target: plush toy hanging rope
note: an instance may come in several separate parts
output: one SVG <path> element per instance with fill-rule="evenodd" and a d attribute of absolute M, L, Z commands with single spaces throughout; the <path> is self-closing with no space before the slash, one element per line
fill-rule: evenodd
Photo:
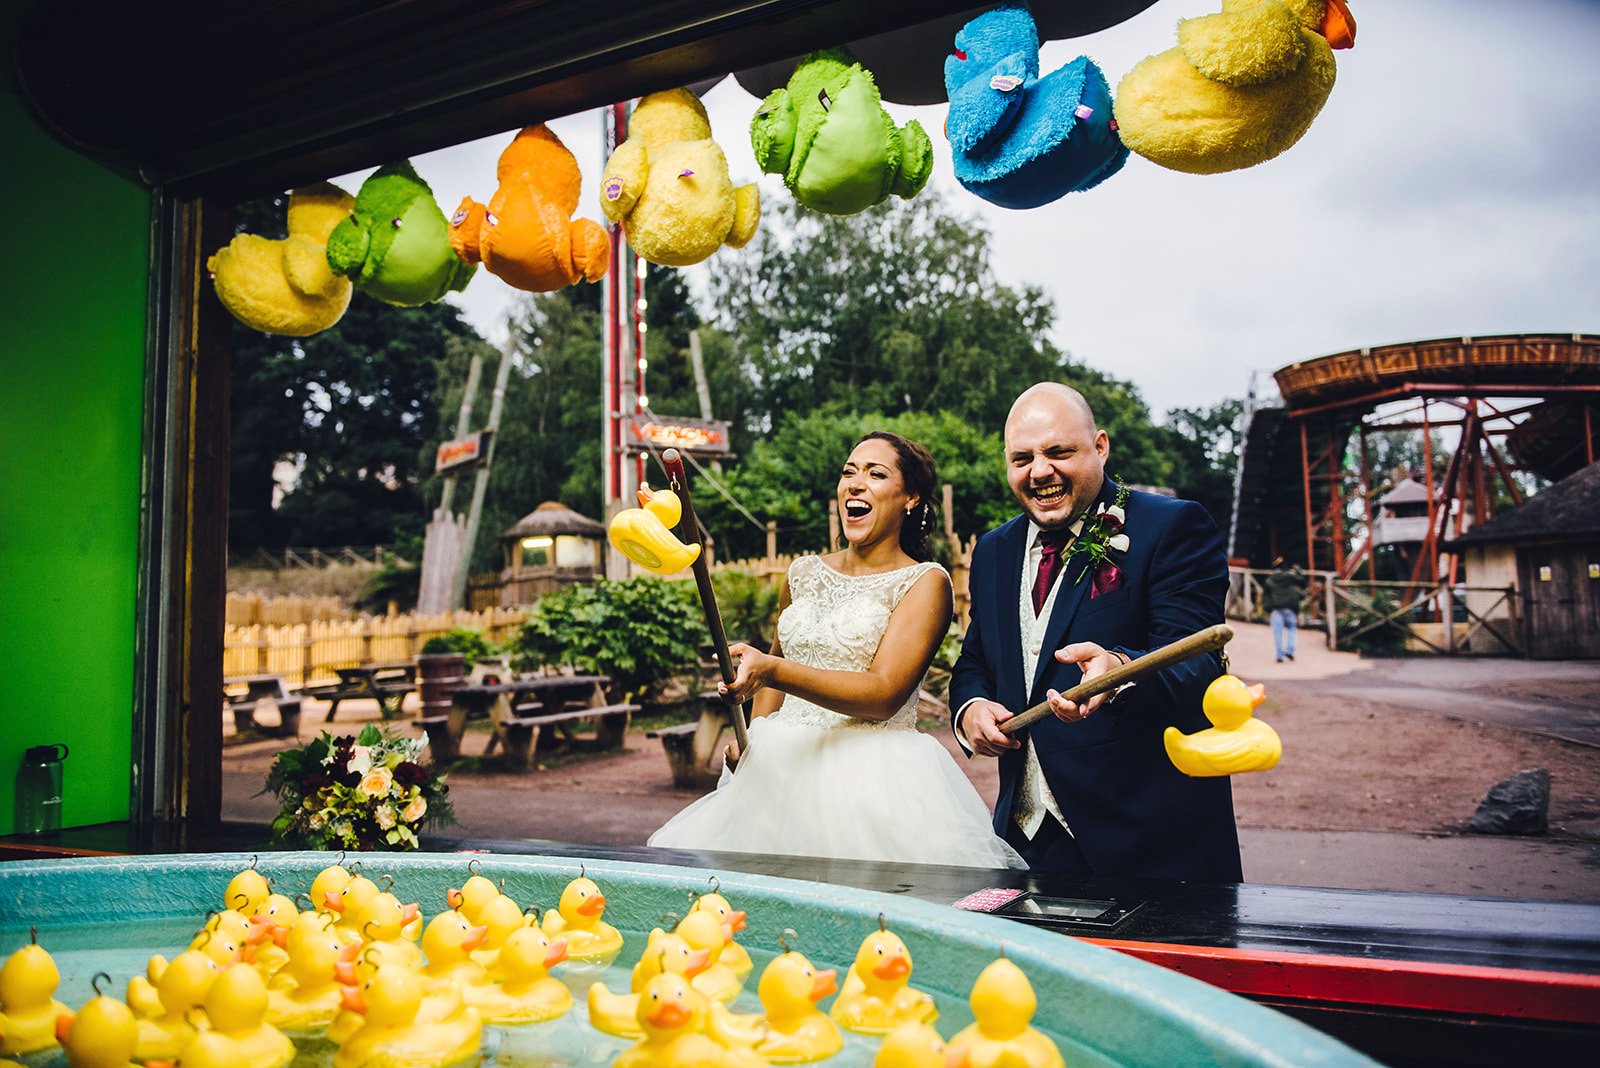
<path fill-rule="evenodd" d="M 658 574 L 671 574 L 691 566 L 707 623 L 711 633 L 722 681 L 731 685 L 734 675 L 729 645 L 714 592 L 689 489 L 686 471 L 679 451 L 669 447 L 660 456 L 670 484 L 669 490 L 657 492 L 640 490 L 641 508 L 621 511 L 613 519 L 608 530 L 609 541 L 621 553 L 645 569 Z M 730 708 L 730 716 L 740 757 L 748 751 L 747 724 L 751 707 L 747 701 L 739 708 Z M 673 535 L 669 528 L 681 521 L 682 539 Z"/>

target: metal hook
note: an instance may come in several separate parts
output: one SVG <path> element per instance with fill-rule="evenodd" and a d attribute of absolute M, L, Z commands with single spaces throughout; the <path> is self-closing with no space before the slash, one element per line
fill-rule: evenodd
<path fill-rule="evenodd" d="M 209 943 L 213 936 L 213 930 L 208 926 L 202 928 L 195 938 L 195 949 L 200 950 Z"/>
<path fill-rule="evenodd" d="M 316 906 L 308 892 L 301 892 L 294 897 L 293 902 L 299 909 L 302 898 L 306 903 L 306 908 L 302 911 L 316 911 Z"/>
<path fill-rule="evenodd" d="M 37 935 L 37 925 L 30 925 L 30 938 L 31 944 L 36 945 L 38 944 Z"/>
<path fill-rule="evenodd" d="M 249 899 L 248 895 L 241 891 L 233 895 L 234 899 L 242 899 L 244 904 L 249 904 Z"/>
<path fill-rule="evenodd" d="M 681 922 L 681 918 L 676 913 L 670 912 L 664 912 L 660 918 L 663 927 L 669 930 L 673 930 Z"/>
<path fill-rule="evenodd" d="M 887 923 L 884 913 L 880 912 L 877 918 L 880 932 L 887 932 Z"/>
<path fill-rule="evenodd" d="M 716 876 L 712 875 L 707 880 L 712 886 L 712 893 L 720 895 L 720 881 Z"/>
<path fill-rule="evenodd" d="M 586 871 L 584 863 L 580 861 L 580 878 L 586 878 Z"/>
<path fill-rule="evenodd" d="M 475 876 L 480 874 L 475 866 L 481 862 L 479 858 L 473 857 L 468 861 L 466 866 L 470 874 Z"/>
<path fill-rule="evenodd" d="M 362 937 L 370 940 L 371 936 L 367 933 L 369 928 L 373 927 L 379 924 L 378 920 L 374 919 L 366 922 L 362 927 Z"/>
<path fill-rule="evenodd" d="M 110 975 L 104 972 L 98 972 L 91 978 L 91 985 L 94 991 L 97 996 L 104 996 L 99 987 L 99 982 L 103 980 L 110 985 L 113 981 Z"/>
<path fill-rule="evenodd" d="M 793 928 L 785 928 L 778 936 L 777 940 L 780 947 L 784 952 L 796 952 L 795 946 L 790 945 L 791 941 L 798 941 L 798 934 Z"/>
<path fill-rule="evenodd" d="M 386 881 L 380 892 L 389 892 L 395 883 L 395 877 L 391 874 L 386 874 L 380 877 L 380 878 Z"/>

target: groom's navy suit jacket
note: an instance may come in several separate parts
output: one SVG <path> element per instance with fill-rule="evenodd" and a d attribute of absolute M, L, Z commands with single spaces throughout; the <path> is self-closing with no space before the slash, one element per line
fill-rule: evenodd
<path fill-rule="evenodd" d="M 1129 549 L 1112 557 L 1123 570 L 1121 587 L 1094 597 L 1083 556 L 1068 558 L 1032 680 L 1024 680 L 1018 595 L 1030 527 L 1023 515 L 987 534 L 975 548 L 970 573 L 971 621 L 950 687 L 951 709 L 958 710 L 974 697 L 993 700 L 1015 713 L 1044 700 L 1047 688 L 1065 691 L 1082 680 L 1078 667 L 1055 660 L 1054 651 L 1071 642 L 1091 641 L 1134 657 L 1222 620 L 1229 573 L 1219 531 L 1205 510 L 1195 503 L 1132 490 L 1124 504 Z M 1166 756 L 1161 733 L 1170 724 L 1187 734 L 1210 726 L 1200 707 L 1205 687 L 1222 672 L 1220 657 L 1208 653 L 1145 678 L 1082 721 L 1067 723 L 1049 715 L 1024 731 L 1033 739 L 1047 783 L 1082 853 L 1096 875 L 1239 882 L 1242 873 L 1228 778 L 1189 778 L 1178 771 Z M 1025 746 L 1000 757 L 1000 783 L 994 817 L 997 834 L 1005 835 L 1022 778 Z M 1111 501 L 1117 484 L 1106 479 L 1099 500 Z"/>

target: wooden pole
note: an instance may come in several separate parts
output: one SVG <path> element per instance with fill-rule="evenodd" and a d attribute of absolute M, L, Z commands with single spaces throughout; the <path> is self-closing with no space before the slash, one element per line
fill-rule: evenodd
<path fill-rule="evenodd" d="M 724 683 L 731 684 L 735 676 L 728 642 L 710 577 L 707 550 L 703 547 L 692 568 L 708 627 L 711 632 L 719 669 Z M 693 507 L 686 471 L 679 450 L 669 447 L 662 454 L 662 462 L 672 487 L 679 497 L 682 507 L 681 533 L 684 541 L 704 544 Z M 730 709 L 730 716 L 741 759 L 748 751 L 747 725 L 751 710 L 750 702 L 746 701 L 739 707 Z"/>
<path fill-rule="evenodd" d="M 1232 628 L 1224 624 L 1217 624 L 1194 633 L 1144 655 L 1062 693 L 1067 700 L 1079 702 L 1195 656 L 1221 649 L 1233 636 Z M 1048 702 L 1041 702 L 1000 725 L 999 730 L 1010 735 L 1052 714 Z"/>

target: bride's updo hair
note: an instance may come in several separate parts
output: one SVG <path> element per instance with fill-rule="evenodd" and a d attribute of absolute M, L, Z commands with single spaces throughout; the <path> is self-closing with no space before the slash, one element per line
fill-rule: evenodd
<path fill-rule="evenodd" d="M 896 452 L 898 469 L 907 493 L 918 498 L 919 502 L 903 519 L 899 539 L 902 550 L 915 560 L 921 562 L 931 559 L 929 539 L 934 526 L 936 510 L 933 502 L 938 487 L 935 464 L 930 454 L 922 445 L 889 431 L 873 431 L 864 435 L 856 444 L 875 439 L 887 442 Z"/>

